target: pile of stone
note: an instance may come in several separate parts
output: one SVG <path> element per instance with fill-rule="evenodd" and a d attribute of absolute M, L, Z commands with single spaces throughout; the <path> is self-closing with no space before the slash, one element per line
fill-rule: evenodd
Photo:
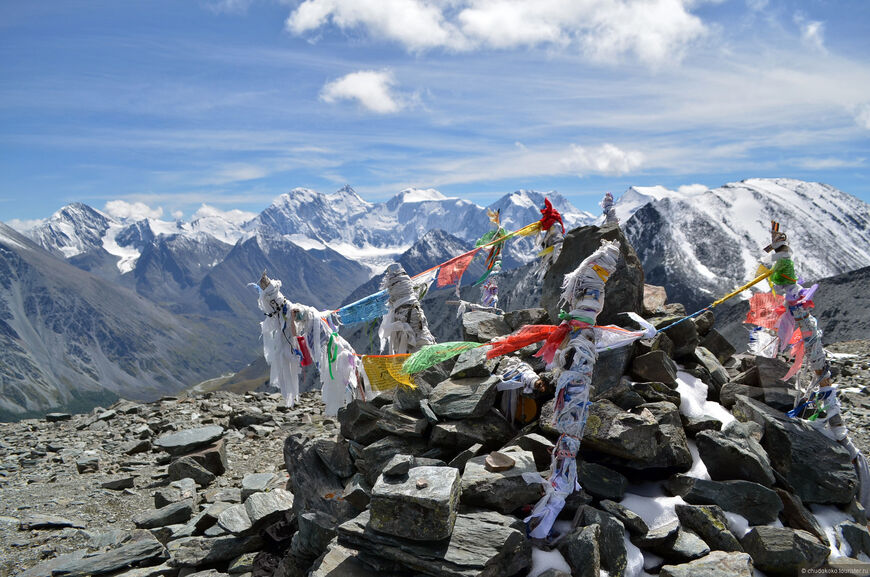
<path fill-rule="evenodd" d="M 847 453 L 808 422 L 790 419 L 782 411 L 793 406 L 794 386 L 779 379 L 787 370 L 782 361 L 737 353 L 718 332 L 710 312 L 675 325 L 651 340 L 600 354 L 594 377 L 595 392 L 578 461 L 581 490 L 570 496 L 548 541 L 528 540 L 523 520 L 540 497 L 558 434 L 548 423 L 553 411 L 552 376 L 532 355 L 536 346 L 515 353 L 534 366 L 545 386 L 528 398 L 533 419 L 510 422 L 503 411 L 499 376 L 504 360 L 487 360 L 483 349 L 474 349 L 420 374 L 415 388 L 402 388 L 347 405 L 336 418 L 325 417 L 310 396 L 290 411 L 275 396 L 211 394 L 142 405 L 124 403 L 83 416 L 56 415 L 6 428 L 0 451 L 0 535 L 13 553 L 35 546 L 45 560 L 23 574 L 42 575 L 353 577 L 524 577 L 530 574 L 534 550 L 558 551 L 574 576 L 639 575 L 641 570 L 664 576 L 796 575 L 807 568 L 836 567 L 843 574 L 870 554 L 867 514 L 855 498 L 858 480 Z M 550 309 L 567 262 L 579 262 L 603 237 L 622 241 L 624 258 L 609 282 L 603 322 L 626 323 L 614 311 L 636 310 L 661 329 L 685 317 L 681 305 L 667 303 L 663 289 L 644 286 L 639 263 L 617 229 L 586 228 L 567 234 L 560 258 L 544 281 L 542 302 Z M 554 311 L 541 308 L 497 314 L 475 311 L 462 316 L 465 339 L 485 342 L 529 324 L 550 323 Z M 73 519 L 51 517 L 49 503 L 34 487 L 63 486 L 69 476 L 79 484 L 92 479 L 80 501 L 55 502 Z M 660 523 L 636 505 L 643 495 L 667 496 L 674 512 Z M 837 522 L 823 524 L 813 511 L 836 512 Z M 20 552 L 17 567 L 31 567 L 36 561 Z M 551 568 L 542 577 L 563 577 L 567 574 Z M 40 506 L 22 505 L 9 505 L 25 497 Z"/>

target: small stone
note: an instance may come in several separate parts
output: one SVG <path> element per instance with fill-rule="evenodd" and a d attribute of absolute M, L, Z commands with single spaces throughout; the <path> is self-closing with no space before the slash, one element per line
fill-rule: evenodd
<path fill-rule="evenodd" d="M 152 445 L 149 439 L 146 438 L 132 441 L 123 445 L 122 450 L 126 455 L 133 455 L 148 452 L 152 449 Z"/>
<path fill-rule="evenodd" d="M 131 476 L 127 476 L 111 480 L 101 483 L 101 487 L 112 490 L 122 490 L 135 487 L 135 477 Z"/>
<path fill-rule="evenodd" d="M 50 423 L 62 422 L 71 420 L 72 414 L 66 413 L 54 412 L 56 413 L 49 413 L 45 415 L 45 420 Z"/>
<path fill-rule="evenodd" d="M 192 478 L 199 486 L 207 486 L 215 480 L 215 475 L 203 467 L 196 461 L 189 457 L 180 457 L 171 463 L 168 468 L 169 479 L 178 480 L 186 478 Z"/>
<path fill-rule="evenodd" d="M 18 529 L 24 531 L 28 530 L 51 529 L 60 529 L 68 527 L 81 528 L 86 526 L 79 521 L 71 520 L 62 517 L 50 515 L 32 514 L 20 520 Z"/>
<path fill-rule="evenodd" d="M 364 475 L 357 473 L 349 480 L 342 494 L 343 499 L 351 504 L 359 510 L 365 510 L 370 502 L 371 496 L 371 487 L 366 481 Z"/>
<path fill-rule="evenodd" d="M 420 490 L 427 488 L 429 485 L 428 481 L 424 479 L 418 479 L 416 482 L 416 487 L 419 491 Z"/>
<path fill-rule="evenodd" d="M 513 458 L 506 454 L 498 451 L 494 451 L 485 457 L 485 467 L 491 472 L 500 472 L 512 469 L 516 465 L 516 461 Z"/>
<path fill-rule="evenodd" d="M 95 451 L 85 451 L 82 455 L 76 462 L 76 467 L 79 474 L 93 473 L 98 471 L 100 462 L 99 457 Z"/>
<path fill-rule="evenodd" d="M 265 491 L 272 487 L 279 479 L 277 475 L 273 473 L 250 473 L 243 476 L 241 491 L 241 501 L 243 502 L 252 494 Z"/>
<path fill-rule="evenodd" d="M 414 463 L 414 457 L 409 455 L 403 455 L 399 454 L 394 456 L 385 466 L 383 470 L 383 474 L 388 477 L 399 477 L 407 474 Z"/>

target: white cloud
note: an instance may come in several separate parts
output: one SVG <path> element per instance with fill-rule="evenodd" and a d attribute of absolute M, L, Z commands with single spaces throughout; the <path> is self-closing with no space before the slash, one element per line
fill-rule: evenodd
<path fill-rule="evenodd" d="M 576 46 L 595 60 L 614 61 L 629 55 L 644 63 L 656 66 L 680 59 L 688 46 L 706 34 L 707 28 L 700 18 L 690 12 L 693 0 L 340 0 L 305 0 L 286 20 L 287 29 L 297 35 L 310 33 L 331 24 L 345 31 L 363 29 L 371 37 L 397 42 L 413 52 L 436 48 L 461 51 L 483 48 L 494 49 L 509 49 L 534 46 L 561 47 Z"/>
<path fill-rule="evenodd" d="M 768 5 L 769 0 L 746 0 L 746 4 L 749 9 L 754 12 L 759 12 L 765 9 Z"/>
<path fill-rule="evenodd" d="M 629 173 L 641 167 L 643 163 L 643 155 L 636 151 L 625 151 L 611 144 L 607 143 L 597 147 L 583 147 L 576 145 L 572 145 L 569 155 L 563 158 L 562 162 L 568 171 L 582 174 L 591 173 L 606 175 L 621 175 Z"/>
<path fill-rule="evenodd" d="M 265 177 L 270 173 L 263 167 L 246 164 L 232 164 L 223 167 L 217 171 L 212 179 L 208 180 L 207 184 L 223 184 L 253 180 Z"/>
<path fill-rule="evenodd" d="M 193 215 L 192 220 L 203 218 L 218 218 L 236 224 L 242 224 L 249 221 L 255 217 L 256 213 L 235 209 L 227 211 L 223 211 L 215 207 L 203 203 L 199 209 Z"/>
<path fill-rule="evenodd" d="M 806 158 L 799 158 L 794 161 L 795 165 L 799 167 L 811 170 L 826 170 L 846 168 L 855 168 L 865 166 L 865 158 L 848 159 L 833 157 L 808 157 Z"/>
<path fill-rule="evenodd" d="M 710 188 L 702 184 L 694 184 L 682 185 L 678 187 L 678 192 L 682 194 L 689 195 L 693 195 L 702 193 L 707 191 Z"/>
<path fill-rule="evenodd" d="M 857 111 L 855 115 L 855 119 L 859 126 L 868 130 L 870 130 L 870 103 L 866 103 L 857 107 Z"/>
<path fill-rule="evenodd" d="M 210 0 L 207 4 L 208 8 L 214 12 L 219 13 L 233 13 L 231 14 L 245 13 L 253 1 L 254 0 Z"/>
<path fill-rule="evenodd" d="M 47 219 L 35 219 L 31 220 L 25 219 L 12 219 L 6 222 L 6 224 L 17 231 L 22 233 L 26 233 L 36 227 L 45 223 Z"/>
<path fill-rule="evenodd" d="M 152 208 L 142 202 L 129 202 L 122 200 L 113 200 L 107 202 L 103 211 L 116 218 L 139 220 L 147 218 L 159 219 L 163 214 L 163 207 Z"/>
<path fill-rule="evenodd" d="M 184 215 L 182 210 L 177 210 L 172 213 L 172 217 L 176 220 L 182 220 Z"/>
<path fill-rule="evenodd" d="M 800 23 L 801 29 L 801 37 L 804 43 L 814 49 L 822 51 L 825 51 L 824 38 L 824 23 L 820 21 L 808 21 Z"/>
<path fill-rule="evenodd" d="M 387 71 L 363 70 L 346 75 L 338 79 L 325 84 L 321 91 L 320 98 L 327 103 L 333 103 L 343 100 L 355 100 L 368 110 L 380 114 L 389 114 L 398 112 L 407 105 L 405 98 L 394 93 L 392 89 L 395 83 L 392 73 Z"/>

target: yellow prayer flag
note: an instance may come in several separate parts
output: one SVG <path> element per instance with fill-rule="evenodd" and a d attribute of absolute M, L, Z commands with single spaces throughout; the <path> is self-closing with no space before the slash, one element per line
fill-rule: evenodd
<path fill-rule="evenodd" d="M 402 373 L 401 369 L 402 365 L 410 355 L 406 354 L 404 355 L 376 356 L 372 355 L 366 355 L 362 357 L 362 364 L 371 388 L 378 391 L 384 391 L 394 389 L 399 385 L 411 388 L 417 388 L 410 375 Z"/>

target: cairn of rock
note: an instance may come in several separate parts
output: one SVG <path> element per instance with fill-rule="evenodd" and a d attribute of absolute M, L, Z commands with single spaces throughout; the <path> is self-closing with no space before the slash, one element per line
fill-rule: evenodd
<path fill-rule="evenodd" d="M 413 394 L 401 389 L 364 401 L 354 400 L 333 417 L 325 417 L 308 395 L 293 410 L 281 406 L 278 396 L 220 394 L 138 406 L 128 414 L 124 404 L 88 415 L 22 425 L 17 435 L 14 472 L 4 465 L 12 460 L 7 434 L 1 446 L 0 489 L 3 491 L 3 518 L 10 519 L 16 497 L 34 484 L 50 484 L 41 470 L 56 467 L 58 484 L 66 474 L 87 485 L 81 506 L 64 505 L 84 514 L 88 500 L 132 501 L 111 527 L 80 516 L 43 529 L 45 506 L 0 523 L 4 543 L 64 544 L 41 559 L 26 557 L 25 546 L 12 546 L 26 575 L 251 576 L 299 577 L 526 577 L 531 569 L 533 548 L 558 550 L 571 572 L 547 571 L 544 577 L 597 576 L 602 568 L 612 577 L 645 572 L 666 577 L 798 575 L 804 568 L 843 568 L 842 574 L 870 552 L 866 513 L 855 497 L 859 482 L 848 452 L 804 421 L 784 415 L 794 406 L 794 386 L 779 380 L 787 372 L 786 362 L 739 353 L 715 330 L 713 313 L 704 313 L 634 346 L 600 353 L 593 377 L 594 396 L 577 460 L 580 491 L 573 493 L 560 513 L 551 539 L 531 541 L 522 520 L 542 494 L 558 432 L 549 425 L 553 411 L 553 377 L 528 347 L 514 354 L 537 372 L 542 384 L 521 392 L 538 414 L 530 424 L 509 420 L 499 409 L 501 375 L 518 361 L 486 358 L 485 349 L 472 349 L 421 374 Z M 615 313 L 635 310 L 660 329 L 686 316 L 680 304 L 668 304 L 663 289 L 644 288 L 642 270 L 617 227 L 575 229 L 567 234 L 554 268 L 568 271 L 607 239 L 620 242 L 621 259 L 610 279 L 601 320 L 624 324 Z M 485 342 L 529 324 L 542 324 L 555 320 L 544 308 L 503 313 L 468 311 L 462 318 L 465 339 Z M 188 476 L 174 481 L 168 470 L 185 457 L 207 469 L 195 456 L 213 445 L 203 429 L 222 428 L 227 470 L 205 486 Z M 674 508 L 667 522 L 658 522 L 636 505 L 658 491 Z M 845 395 L 844 410 L 870 415 L 870 403 Z M 544 301 L 558 293 L 562 277 L 545 276 Z M 133 487 L 102 488 L 99 483 L 133 477 Z M 848 364 L 853 374 L 870 375 L 870 369 Z M 211 445 L 184 446 L 179 436 Z M 108 457 L 138 450 L 119 462 Z M 283 463 L 276 467 L 282 441 Z"/>

